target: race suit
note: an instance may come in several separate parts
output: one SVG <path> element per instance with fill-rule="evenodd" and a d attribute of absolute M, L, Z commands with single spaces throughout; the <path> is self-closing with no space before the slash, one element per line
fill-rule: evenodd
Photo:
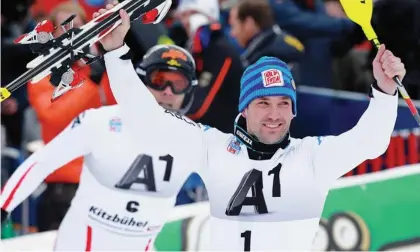
<path fill-rule="evenodd" d="M 129 48 L 125 45 L 117 49 L 109 52 L 104 56 L 112 91 L 121 109 L 121 113 L 126 127 L 135 128 L 148 128 L 148 133 L 161 146 L 174 151 L 178 158 L 195 157 L 187 163 L 201 174 L 208 191 L 211 211 L 209 245 L 208 249 L 219 250 L 257 251 L 262 250 L 310 250 L 317 230 L 327 193 L 335 180 L 366 160 L 376 158 L 386 151 L 395 125 L 397 114 L 398 94 L 389 95 L 372 86 L 372 97 L 368 107 L 357 124 L 352 129 L 337 136 L 294 138 L 289 137 L 287 145 L 277 149 L 271 158 L 263 160 L 251 159 L 248 154 L 257 143 L 245 135 L 242 130 L 236 127 L 235 134 L 225 134 L 214 128 L 192 123 L 184 117 L 167 112 L 160 107 L 152 95 L 137 76 L 131 61 L 120 57 L 128 52 Z M 141 141 L 141 135 L 132 138 Z M 165 131 L 165 137 L 158 136 Z"/>
<path fill-rule="evenodd" d="M 153 134 L 154 125 L 147 123 L 142 128 L 130 128 L 130 124 L 126 125 L 118 105 L 94 109 L 90 109 L 82 113 L 62 132 L 44 147 L 29 157 L 13 174 L 3 189 L 0 202 L 3 210 L 10 212 L 36 189 L 48 175 L 68 162 L 80 156 L 85 157 L 79 186 L 70 208 L 60 226 L 55 246 L 55 250 L 77 250 L 81 251 L 98 250 L 134 250 L 138 251 L 151 249 L 155 238 L 166 220 L 169 211 L 173 208 L 178 192 L 189 175 L 194 171 L 190 163 L 197 163 L 198 154 L 191 150 L 191 155 L 185 155 L 185 150 L 175 145 L 165 145 L 163 139 L 171 139 L 181 143 L 185 141 L 169 130 Z"/>

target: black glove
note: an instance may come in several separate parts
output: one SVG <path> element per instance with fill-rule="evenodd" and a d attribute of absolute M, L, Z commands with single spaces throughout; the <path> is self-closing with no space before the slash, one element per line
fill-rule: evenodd
<path fill-rule="evenodd" d="M 2 209 L 1 210 L 1 224 L 2 224 L 7 220 L 9 213 L 6 211 Z"/>

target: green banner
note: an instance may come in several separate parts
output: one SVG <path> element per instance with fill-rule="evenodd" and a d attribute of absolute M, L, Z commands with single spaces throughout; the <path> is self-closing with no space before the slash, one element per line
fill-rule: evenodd
<path fill-rule="evenodd" d="M 330 191 L 324 209 L 320 226 L 320 231 L 313 245 L 324 250 L 342 250 L 373 251 L 414 249 L 414 245 L 420 252 L 420 173 L 415 173 L 405 176 L 393 177 L 335 189 Z M 362 175 L 362 177 L 371 175 Z M 383 172 L 385 176 L 387 172 Z"/>
<path fill-rule="evenodd" d="M 320 251 L 334 250 L 369 251 L 402 250 L 420 251 L 420 164 L 371 174 L 341 179 L 336 187 L 330 191 L 325 205 L 320 224 L 320 228 L 314 241 L 314 249 Z M 203 213 L 197 212 L 197 216 L 192 216 L 167 223 L 155 242 L 155 250 L 160 251 L 174 251 L 199 250 L 203 247 L 201 233 L 205 229 L 208 218 L 203 218 Z"/>
<path fill-rule="evenodd" d="M 13 224 L 11 220 L 9 219 L 2 224 L 1 225 L 1 239 L 6 239 L 15 237 L 16 235 L 13 228 Z"/>

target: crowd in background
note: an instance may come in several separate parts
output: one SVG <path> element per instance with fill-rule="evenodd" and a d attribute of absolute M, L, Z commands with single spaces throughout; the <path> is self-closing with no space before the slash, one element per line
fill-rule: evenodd
<path fill-rule="evenodd" d="M 197 66 L 196 74 L 199 82 L 190 103 L 183 108 L 187 116 L 195 121 L 215 127 L 224 132 L 231 132 L 237 112 L 240 78 L 245 68 L 263 56 L 275 56 L 286 62 L 292 69 L 298 89 L 302 86 L 367 93 L 373 80 L 371 64 L 376 51 L 365 37 L 360 27 L 347 18 L 338 0 L 173 0 L 171 11 L 162 23 L 154 25 L 144 25 L 139 22 L 134 23 L 125 41 L 133 51 L 132 62 L 137 64 L 149 48 L 157 43 L 173 43 L 183 47 L 192 53 Z M 1 104 L 2 138 L 2 185 L 15 168 L 30 154 L 55 137 L 73 118 L 86 109 L 117 104 L 111 92 L 103 60 L 82 69 L 85 78 L 84 83 L 52 104 L 50 99 L 54 88 L 47 78 L 19 89 L 8 99 Z M 49 19 L 57 26 L 72 14 L 77 14 L 73 24 L 78 28 L 90 20 L 93 12 L 106 4 L 104 0 L 88 1 L 37 0 L 2 1 L 1 19 L 2 33 L 1 81 L 2 86 L 12 81 L 26 70 L 26 64 L 35 57 L 28 46 L 14 44 L 13 40 L 23 33 L 31 31 L 40 20 Z M 404 83 L 412 99 L 420 99 L 420 0 L 377 0 L 375 4 L 372 20 L 372 24 L 381 42 L 404 62 L 407 72 Z M 47 178 L 37 205 L 37 228 L 41 231 L 56 229 L 65 213 L 76 190 L 83 161 L 79 158 L 65 165 Z M 193 174 L 178 195 L 177 205 L 206 200 L 205 189 L 198 175 Z M 92 47 L 92 53 L 98 55 L 105 53 L 99 44 Z M 62 35 L 62 29 L 56 29 L 54 36 Z"/>

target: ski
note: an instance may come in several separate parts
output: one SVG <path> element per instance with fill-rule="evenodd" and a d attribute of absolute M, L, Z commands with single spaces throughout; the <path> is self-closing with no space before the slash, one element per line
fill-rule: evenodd
<path fill-rule="evenodd" d="M 90 47 L 112 31 L 121 23 L 119 12 L 122 8 L 129 14 L 131 22 L 140 18 L 143 23 L 148 24 L 155 24 L 160 22 L 165 16 L 169 10 L 172 3 L 171 0 L 124 0 L 113 8 L 92 20 L 79 28 L 74 28 L 72 20 L 75 18 L 75 14 L 71 16 L 59 26 L 66 32 L 56 39 L 52 34 L 56 28 L 48 19 L 37 24 L 34 30 L 17 38 L 14 42 L 20 44 L 28 44 L 31 48 L 33 52 L 39 54 L 39 56 L 27 64 L 27 71 L 6 86 L 1 88 L 0 98 L 0 102 L 10 97 L 11 93 L 18 89 L 29 82 L 35 84 L 44 78 L 51 74 L 50 82 L 55 88 L 52 98 L 53 101 L 70 90 L 78 87 L 83 84 L 83 80 L 79 75 L 78 70 L 71 68 L 74 62 L 80 60 L 86 65 L 90 64 L 101 58 L 100 56 L 95 56 L 88 53 Z M 69 25 L 69 29 L 64 28 Z"/>

